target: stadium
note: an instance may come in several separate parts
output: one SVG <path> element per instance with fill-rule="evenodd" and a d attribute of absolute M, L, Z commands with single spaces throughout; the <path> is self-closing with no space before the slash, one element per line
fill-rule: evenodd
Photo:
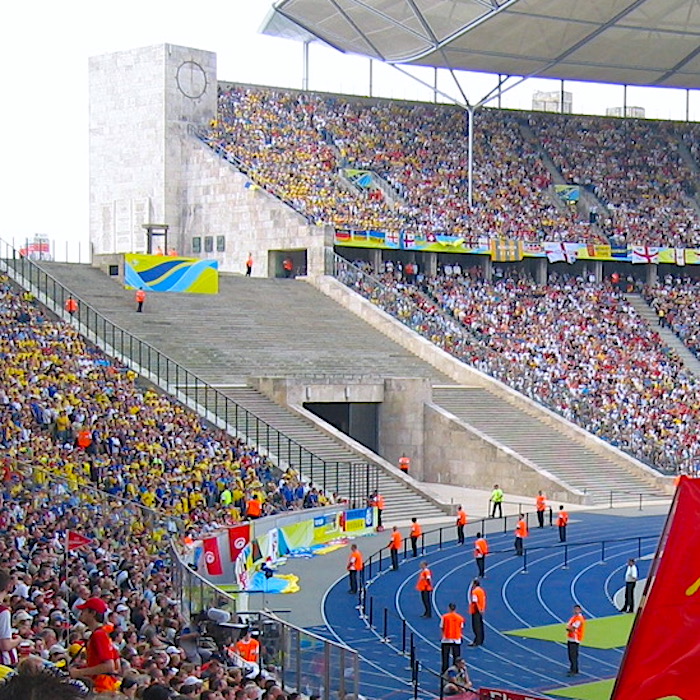
<path fill-rule="evenodd" d="M 402 74 L 417 66 L 436 70 L 430 103 L 365 96 L 237 83 L 217 74 L 217 55 L 204 49 L 165 44 L 96 56 L 90 60 L 90 264 L 51 261 L 46 237 L 18 246 L 0 241 L 3 487 L 0 503 L 0 696 L 306 700 L 483 699 L 695 700 L 697 555 L 691 523 L 700 510 L 699 447 L 700 128 L 690 117 L 691 92 L 700 88 L 699 11 L 689 0 L 606 2 L 371 0 L 281 0 L 271 8 L 262 32 L 386 63 Z M 630 117 L 627 103 L 617 118 L 574 114 L 566 106 L 566 80 L 685 90 L 685 122 Z M 512 86 L 535 76 L 561 81 L 556 112 L 494 107 Z M 450 98 L 437 73 L 492 73 L 497 86 L 475 101 Z"/>

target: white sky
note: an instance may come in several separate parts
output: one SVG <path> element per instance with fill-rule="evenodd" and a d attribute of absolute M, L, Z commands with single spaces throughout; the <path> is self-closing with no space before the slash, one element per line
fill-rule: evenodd
<path fill-rule="evenodd" d="M 298 43 L 262 36 L 257 32 L 272 2 L 265 0 L 193 3 L 180 0 L 122 0 L 115 2 L 76 0 L 66 3 L 45 0 L 6 3 L 0 17 L 0 39 L 4 54 L 0 74 L 3 93 L 0 129 L 2 216 L 0 220 L 0 239 L 18 242 L 41 232 L 56 241 L 56 255 L 60 259 L 67 253 L 76 260 L 79 243 L 83 259 L 87 259 L 88 233 L 88 57 L 167 42 L 217 52 L 219 79 L 301 88 L 303 48 Z M 311 45 L 310 89 L 368 94 L 369 60 L 345 56 L 319 45 Z M 630 87 L 626 104 L 646 107 L 648 117 L 685 119 L 686 92 L 678 90 L 645 90 Z M 431 100 L 430 92 L 389 66 L 373 64 L 373 95 Z M 566 83 L 566 89 L 574 92 L 574 111 L 603 114 L 606 106 L 622 106 L 622 87 Z M 531 81 L 503 96 L 503 107 L 530 108 L 533 90 L 559 90 L 559 82 Z M 465 74 L 465 89 L 471 100 L 480 98 L 496 83 L 493 77 Z M 700 91 L 691 92 L 690 119 L 700 120 Z M 433 83 L 432 69 L 414 69 L 425 81 Z M 440 77 L 438 86 L 447 92 L 456 93 L 451 83 Z"/>

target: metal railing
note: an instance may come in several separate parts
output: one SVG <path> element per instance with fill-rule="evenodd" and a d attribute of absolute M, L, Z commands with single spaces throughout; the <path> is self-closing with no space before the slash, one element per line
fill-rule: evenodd
<path fill-rule="evenodd" d="M 379 604 L 371 594 L 371 586 L 378 577 L 392 566 L 389 545 L 374 553 L 365 560 L 357 596 L 357 609 L 366 626 L 376 635 L 378 641 L 398 654 L 407 658 L 410 683 L 414 700 L 420 697 L 443 697 L 444 675 L 429 666 L 435 662 L 433 657 L 428 664 L 420 659 L 411 622 L 398 611 Z M 572 558 L 571 552 L 594 546 L 599 547 L 599 561 L 604 564 L 610 557 L 610 552 L 616 545 L 625 547 L 624 558 L 633 557 L 639 559 L 651 548 L 647 545 L 658 543 L 659 535 L 642 536 L 590 541 L 568 542 L 524 548 L 520 563 L 521 573 L 528 573 L 528 554 L 540 551 L 554 551 L 559 553 L 561 568 L 567 569 Z M 456 537 L 455 524 L 426 531 L 419 539 L 417 557 L 423 557 L 455 545 Z M 519 516 L 505 516 L 501 518 L 486 518 L 470 523 L 469 528 L 486 536 L 508 532 L 513 529 Z M 514 556 L 513 546 L 505 549 L 490 549 L 488 556 L 490 565 L 496 555 Z M 404 538 L 403 551 L 399 556 L 400 562 L 411 558 L 411 547 L 408 540 Z M 545 521 L 545 527 L 556 528 L 551 513 Z M 523 513 L 528 521 L 536 522 L 536 512 Z M 477 577 L 476 564 L 473 578 Z"/>
<path fill-rule="evenodd" d="M 336 700 L 351 692 L 357 698 L 360 679 L 358 652 L 344 645 L 330 641 L 285 621 L 269 611 L 246 612 L 241 610 L 235 596 L 217 588 L 183 562 L 176 549 L 172 548 L 172 569 L 174 588 L 179 593 L 183 614 L 192 621 L 201 620 L 211 608 L 229 612 L 234 620 L 244 621 L 250 628 L 258 632 L 261 645 L 261 667 L 273 670 L 277 674 L 285 689 L 298 691 L 308 696 L 317 695 L 323 700 Z M 210 633 L 212 628 L 207 624 Z"/>
<path fill-rule="evenodd" d="M 293 466 L 309 481 L 328 492 L 334 492 L 348 499 L 352 507 L 359 507 L 365 504 L 367 496 L 378 486 L 378 466 L 368 463 L 324 460 L 260 418 L 151 345 L 106 318 L 84 299 L 73 293 L 35 262 L 21 255 L 9 244 L 0 240 L 0 269 L 32 294 L 58 316 L 71 323 L 89 340 L 172 395 L 216 425 L 254 445 L 262 455 L 269 457 L 283 470 L 286 466 Z M 77 309 L 71 314 L 65 307 L 69 297 L 77 301 Z"/>

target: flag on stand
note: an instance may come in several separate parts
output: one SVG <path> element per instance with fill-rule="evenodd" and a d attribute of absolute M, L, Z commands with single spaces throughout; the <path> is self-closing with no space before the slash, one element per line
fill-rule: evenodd
<path fill-rule="evenodd" d="M 89 538 L 76 532 L 68 530 L 67 533 L 67 552 L 73 551 L 82 547 L 88 545 L 92 544 L 92 540 Z"/>
<path fill-rule="evenodd" d="M 204 557 L 207 573 L 212 576 L 224 575 L 217 537 L 213 537 L 203 540 Z"/>
<path fill-rule="evenodd" d="M 239 555 L 248 544 L 250 540 L 250 523 L 245 523 L 228 529 L 228 536 L 230 556 L 231 561 L 235 563 Z"/>
<path fill-rule="evenodd" d="M 662 698 L 677 698 L 691 700 L 698 697 L 697 674 L 700 664 L 700 638 L 697 633 L 700 622 L 700 541 L 692 526 L 700 517 L 700 480 L 681 476 L 647 581 L 642 599 L 615 685 L 611 700 L 656 700 Z M 669 634 L 659 634 L 666 629 Z"/>

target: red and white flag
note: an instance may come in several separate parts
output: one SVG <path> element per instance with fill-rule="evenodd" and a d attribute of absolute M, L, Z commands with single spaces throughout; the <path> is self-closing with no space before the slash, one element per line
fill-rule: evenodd
<path fill-rule="evenodd" d="M 217 537 L 213 537 L 203 540 L 204 558 L 207 573 L 212 576 L 216 576 L 223 575 L 223 568 Z"/>
<path fill-rule="evenodd" d="M 92 544 L 92 540 L 89 538 L 76 532 L 68 530 L 67 533 L 67 551 L 72 551 L 80 548 L 84 546 Z"/>
<path fill-rule="evenodd" d="M 697 674 L 700 667 L 700 639 L 697 632 L 700 621 L 700 541 L 692 525 L 700 519 L 700 480 L 681 476 L 675 496 L 656 554 L 611 698 L 615 700 L 656 700 L 662 698 L 678 698 L 682 700 L 692 700 L 698 697 Z M 659 630 L 668 630 L 669 634 L 660 634 Z"/>
<path fill-rule="evenodd" d="M 550 263 L 561 262 L 565 262 L 571 264 L 575 263 L 577 259 L 578 250 L 580 246 L 578 243 L 546 242 L 543 245 L 544 251 Z"/>
<path fill-rule="evenodd" d="M 643 246 L 635 246 L 631 248 L 631 262 L 634 264 L 654 264 L 658 263 L 659 253 L 659 247 Z"/>
<path fill-rule="evenodd" d="M 248 544 L 250 540 L 250 522 L 228 528 L 229 553 L 231 561 L 235 563 L 238 557 Z"/>

